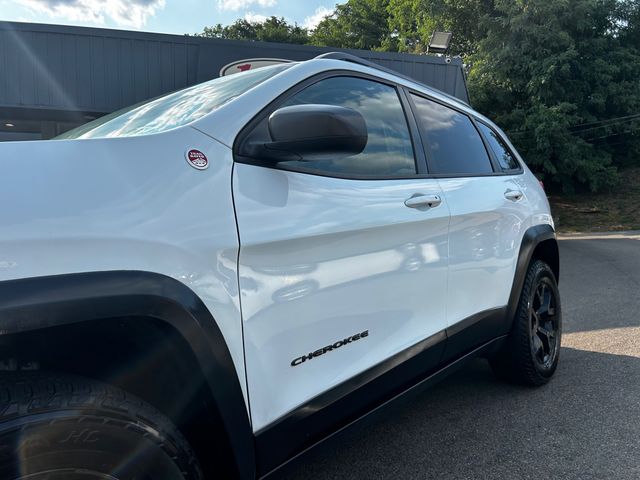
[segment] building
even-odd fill
[[[233,41],[184,36],[79,27],[11,22],[0,22],[0,141],[50,138],[78,125],[126,106],[217,77],[222,67],[234,61],[250,58],[277,58],[295,60],[305,60],[336,49],[263,42]],[[460,59],[358,50],[341,50],[381,64],[468,102],[468,95]]]

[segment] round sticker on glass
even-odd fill
[[[190,165],[197,169],[202,170],[206,169],[208,166],[208,160],[205,154],[200,151],[196,149],[191,149],[186,152],[186,159]]]

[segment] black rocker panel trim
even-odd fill
[[[109,271],[59,275],[6,281],[0,282],[0,336],[15,333],[72,323],[119,317],[152,317],[169,323],[181,334],[191,347],[209,384],[212,396],[220,413],[235,456],[235,461],[240,478],[255,478],[255,457],[253,437],[238,377],[225,341],[211,313],[194,292],[181,282],[166,276],[149,272],[131,271]]]
[[[437,366],[445,344],[446,334],[442,331],[397,354],[331,389],[317,396],[275,422],[256,433],[256,444],[257,466],[259,474],[266,474],[281,464],[347,424],[364,415],[370,410],[417,381]]]
[[[442,331],[397,354],[326,392],[322,393],[270,425],[256,433],[256,450],[259,474],[267,474],[284,462],[365,415],[390,399],[397,396],[442,368],[457,360],[459,356],[451,356],[443,363],[444,355],[449,342],[446,331]],[[467,353],[478,346],[477,333],[481,330],[486,343],[498,337],[499,328],[504,322],[505,308],[498,308],[477,314],[462,322],[455,338],[457,350]]]
[[[462,321],[457,323],[446,329],[447,339],[446,346],[442,358],[441,363],[446,364],[466,353],[500,335],[505,334],[504,327],[507,322],[507,307],[502,307],[484,311],[474,315]]]
[[[348,390],[347,385],[341,384],[332,391],[322,394],[306,404],[300,407],[272,426],[257,433],[256,442],[260,474],[269,477],[285,465],[316,445],[358,422],[372,420],[389,408],[413,397],[457,370],[472,359],[495,352],[502,346],[505,336],[497,337],[441,367],[433,366],[442,353],[444,345],[444,331],[400,353],[399,364],[388,369],[384,368],[385,361],[377,367],[385,372],[354,390]],[[323,402],[328,397],[337,397],[327,406]]]

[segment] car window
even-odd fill
[[[347,176],[351,175],[381,177],[400,177],[415,174],[416,170],[413,148],[403,108],[395,88],[370,80],[353,77],[332,77],[318,82],[293,95],[280,107],[304,104],[322,104],[352,108],[362,114],[367,126],[368,138],[366,148],[358,155],[332,160],[308,161],[288,161],[279,163],[287,167],[306,171],[314,171]]]
[[[162,132],[190,123],[220,107],[225,103],[290,66],[290,64],[282,64],[258,69],[218,78],[163,96],[131,106],[100,118],[56,137],[58,139],[94,138],[136,136]]]
[[[483,123],[478,122],[478,126],[487,140],[491,149],[495,155],[501,168],[504,170],[513,170],[521,168],[513,155],[495,131]]]
[[[426,150],[430,156],[430,173],[439,174],[483,174],[492,173],[493,169],[487,152],[479,134],[468,116],[440,104],[412,94],[418,121]]]

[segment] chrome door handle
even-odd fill
[[[515,190],[507,190],[504,195],[506,199],[516,202],[523,198],[523,194],[521,191]]]
[[[440,205],[442,201],[440,195],[424,195],[418,194],[409,198],[404,202],[407,207],[412,208],[431,208],[436,207]]]

